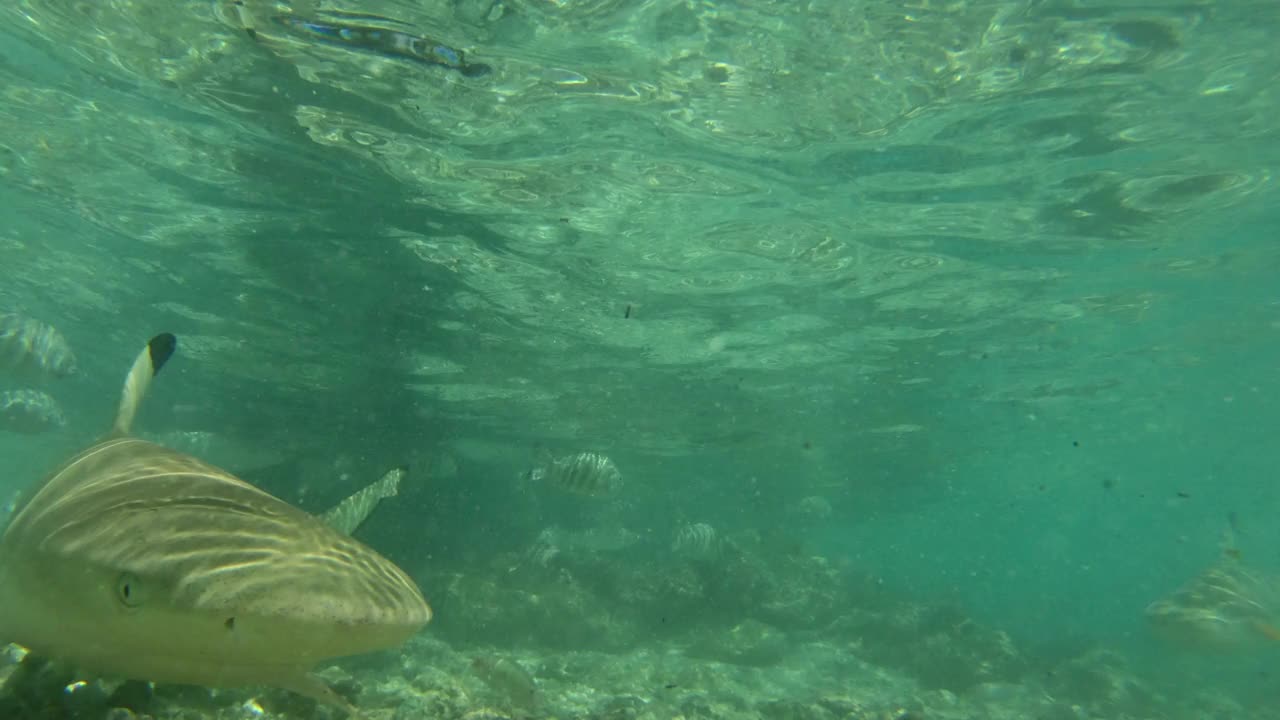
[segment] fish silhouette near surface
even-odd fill
[[[276,15],[271,19],[298,35],[329,44],[359,51],[406,59],[457,71],[467,77],[480,77],[492,71],[487,64],[466,62],[464,52],[429,38],[394,29],[304,18],[290,15]]]
[[[259,42],[288,37],[393,59],[400,59],[455,71],[464,76],[474,78],[489,74],[493,68],[487,64],[468,61],[464,51],[428,37],[415,34],[407,23],[375,14],[342,12],[334,10],[320,11],[314,17],[279,13],[279,6],[265,3],[251,3],[246,0],[227,0],[214,3],[215,14],[227,25],[241,29],[252,39]],[[274,26],[284,31],[276,35]]]
[[[128,435],[132,421],[150,383],[176,349],[176,338],[164,333],[152,339],[137,358],[126,380],[113,428],[103,439],[73,456],[21,497],[0,542],[0,641],[15,642],[40,657],[61,660],[89,671],[122,678],[210,686],[266,685],[290,690],[353,713],[352,705],[309,672],[319,661],[397,646],[431,620],[431,611],[416,584],[389,560],[318,519],[197,458]]]

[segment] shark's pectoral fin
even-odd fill
[[[319,678],[303,670],[299,670],[295,673],[276,678],[272,685],[310,698],[320,703],[335,707],[347,713],[348,720],[361,720],[361,716],[356,708],[347,700],[341,696]]]
[[[398,495],[399,484],[408,473],[408,466],[400,466],[388,472],[380,479],[347,498],[336,506],[319,516],[324,523],[344,534],[351,535],[375,509],[381,500]]]

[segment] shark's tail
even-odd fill
[[[161,369],[176,350],[177,340],[173,334],[163,333],[152,338],[138,355],[126,378],[111,434],[121,436],[129,433],[139,405],[147,392],[152,379]]]

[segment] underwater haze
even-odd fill
[[[135,425],[140,435],[209,461],[314,514],[404,465],[409,473],[354,534],[416,580],[436,617],[403,648],[341,662],[325,677],[371,719],[539,717],[817,720],[911,718],[1280,718],[1280,439],[1280,5],[1270,1],[524,0],[11,0],[0,7],[0,313],[33,320],[0,338],[0,393],[37,390],[0,403],[0,495],[14,497],[109,428],[123,374],[147,337],[172,331],[180,346]],[[272,690],[155,691],[126,703],[109,678],[66,676],[34,690],[14,649],[0,671],[0,711],[36,718],[338,718],[337,711]],[[103,698],[87,716],[64,682],[100,683]],[[75,373],[51,371],[58,336],[75,354]]]

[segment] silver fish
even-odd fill
[[[486,655],[473,658],[471,665],[473,672],[489,687],[506,698],[516,709],[531,710],[537,705],[537,686],[533,676],[517,662],[509,658]]]
[[[623,551],[636,545],[643,539],[640,534],[620,525],[611,525],[580,530],[564,530],[554,526],[544,531],[540,538],[547,536],[554,538],[554,544],[566,551],[576,554],[589,553],[607,553]]]
[[[351,705],[309,672],[319,661],[397,646],[431,619],[431,612],[415,583],[393,563],[318,519],[197,458],[128,435],[133,419],[151,380],[176,349],[176,338],[164,333],[152,339],[137,358],[127,378],[113,429],[104,439],[75,455],[23,496],[0,543],[0,640],[18,643],[37,655],[123,678],[210,686],[267,685],[290,690],[353,713]]]
[[[0,392],[0,430],[20,434],[34,435],[60,429],[66,426],[67,422],[65,414],[55,399],[42,391],[31,389],[21,389]]]
[[[561,554],[561,550],[557,543],[553,533],[548,529],[542,531],[525,553],[524,558],[510,569],[515,570],[526,561],[531,562],[543,567],[547,567]]]
[[[816,520],[820,521],[829,519],[832,515],[833,509],[829,501],[825,497],[813,495],[814,496],[807,496],[800,500],[796,509],[799,514],[810,520]]]
[[[549,459],[528,473],[528,477],[531,481],[545,483],[571,493],[591,497],[600,497],[615,494],[622,487],[622,475],[611,459],[604,455],[592,452],[583,452],[556,459]]]
[[[48,376],[63,377],[77,373],[76,358],[64,336],[54,327],[37,319],[11,313],[0,314],[0,370],[11,376],[26,379],[41,379]]]

